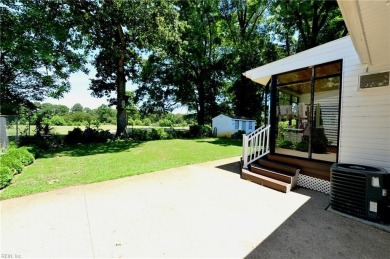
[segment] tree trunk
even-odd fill
[[[126,104],[125,95],[126,85],[126,81],[124,73],[124,61],[123,63],[124,57],[121,57],[119,61],[119,65],[117,73],[118,82],[117,83],[117,128],[116,135],[117,137],[126,134],[127,119],[126,112]]]
[[[199,100],[199,108],[197,116],[197,121],[198,125],[204,125],[205,123],[205,91],[204,86],[202,81],[200,81],[198,86]]]
[[[127,119],[126,112],[126,89],[125,66],[125,52],[126,50],[125,41],[121,25],[117,24],[117,32],[120,45],[120,50],[121,54],[118,61],[117,76],[117,126],[116,135],[117,137],[126,134]]]

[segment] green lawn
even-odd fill
[[[24,169],[22,173],[14,178],[14,182],[0,193],[0,199],[5,199],[76,185],[86,184],[156,171],[185,165],[203,162],[237,156],[241,155],[241,142],[237,140],[209,138],[207,139],[184,140],[182,139],[154,141],[144,142],[115,142],[103,144],[80,145],[76,147],[62,149],[61,151],[49,153],[43,158],[37,159],[34,164]]]

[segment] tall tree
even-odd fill
[[[55,1],[33,0],[3,0],[0,9],[0,47],[0,83],[0,108],[2,114],[16,114],[21,104],[33,108],[33,101],[41,101],[46,97],[60,98],[66,92],[70,90],[70,85],[68,79],[71,73],[83,68],[84,60],[84,54],[80,49],[82,45],[81,37],[73,28],[73,23],[67,7]]]
[[[170,44],[162,50],[154,52],[144,64],[142,79],[143,83],[137,92],[139,96],[148,96],[149,102],[144,103],[149,107],[159,107],[160,111],[169,111],[177,102],[187,106],[190,111],[195,111],[197,119],[197,123],[201,125],[211,121],[211,117],[217,115],[223,101],[223,97],[220,91],[223,85],[223,73],[224,69],[222,41],[221,39],[222,35],[219,29],[220,21],[218,17],[217,1],[207,0],[195,1],[183,0],[178,2],[178,9],[180,13],[180,17],[187,25],[181,33],[181,41],[177,44]]]
[[[219,11],[223,21],[222,26],[224,33],[223,44],[228,51],[226,56],[226,61],[228,65],[227,73],[231,79],[230,91],[232,95],[232,99],[235,115],[245,116],[255,118],[260,122],[264,92],[262,88],[257,84],[246,78],[241,74],[245,71],[272,61],[278,58],[278,54],[276,46],[271,42],[268,29],[264,26],[267,15],[267,11],[271,2],[270,0],[222,0],[219,5]]]
[[[74,104],[71,108],[71,112],[74,113],[79,112],[83,112],[84,107],[79,103]]]
[[[336,0],[278,0],[273,2],[270,11],[274,16],[273,23],[279,23],[279,29],[274,32],[278,35],[280,41],[285,44],[285,48],[289,56],[291,45],[295,31],[298,33],[298,39],[296,47],[297,52],[314,47],[316,46],[347,35],[348,32],[337,4]]]
[[[78,27],[86,37],[89,49],[93,50],[95,54],[94,60],[94,64],[97,71],[96,79],[91,80],[90,88],[93,96],[100,97],[105,96],[109,98],[111,105],[116,105],[117,111],[117,136],[125,133],[127,123],[126,108],[128,101],[126,94],[126,82],[133,79],[137,76],[140,60],[141,52],[147,50],[151,47],[157,45],[167,38],[175,38],[177,13],[172,1],[158,0],[153,1],[149,0],[125,1],[120,0],[90,1],[85,0],[77,2],[71,2],[72,11],[79,23]],[[113,92],[117,95],[112,98]]]

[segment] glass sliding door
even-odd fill
[[[337,61],[285,73],[276,76],[277,80],[276,91],[274,91],[276,103],[274,107],[276,110],[276,117],[273,121],[273,127],[275,127],[275,153],[288,155],[311,159],[335,162],[337,158],[339,114],[339,103],[341,80],[341,61]]]

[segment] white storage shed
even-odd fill
[[[229,137],[236,132],[240,130],[241,130],[245,131],[247,135],[248,134],[255,130],[256,122],[255,120],[244,117],[231,117],[221,114],[212,119],[212,125],[213,135],[220,137]]]

